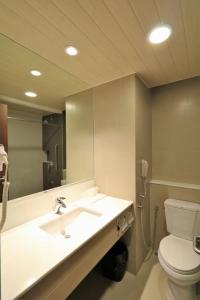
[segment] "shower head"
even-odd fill
[[[43,125],[48,125],[49,124],[48,120],[43,120]]]

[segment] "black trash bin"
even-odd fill
[[[115,244],[103,258],[101,264],[101,265],[103,276],[108,278],[111,280],[118,282],[122,280],[124,276],[126,270],[128,259],[128,251],[126,245],[122,242],[120,241]]]

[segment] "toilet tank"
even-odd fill
[[[195,235],[199,235],[200,233],[200,204],[195,203],[191,202],[173,199],[167,199],[164,203],[165,208],[165,212],[167,227],[167,231],[171,234],[181,238],[189,240],[193,240],[193,236]]]

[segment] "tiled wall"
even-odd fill
[[[200,106],[200,77],[186,80],[153,89],[152,114],[152,175],[153,179],[183,183],[200,184]],[[171,198],[200,202],[200,190],[188,189],[188,188],[151,184],[151,226],[153,223],[153,215],[155,206],[159,206],[156,246],[158,247],[160,239],[166,235],[166,230],[164,210],[164,199]]]

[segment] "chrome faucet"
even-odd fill
[[[66,205],[64,201],[66,198],[64,197],[58,197],[56,200],[55,211],[54,209],[55,214],[61,215],[62,213],[61,208],[66,208]]]

